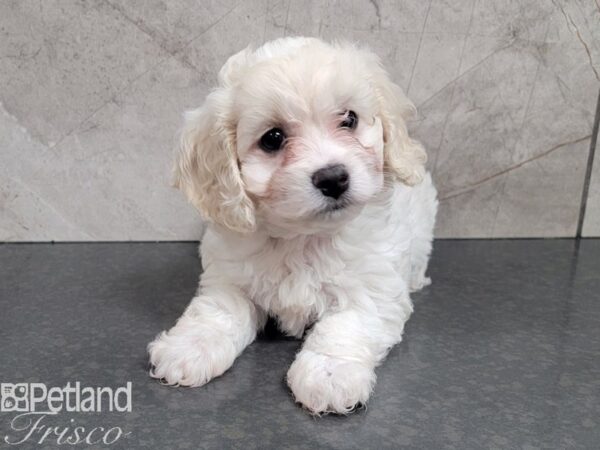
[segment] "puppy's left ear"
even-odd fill
[[[416,108],[406,96],[400,87],[391,81],[384,69],[380,65],[378,60],[372,67],[376,67],[374,79],[380,110],[380,117],[382,121],[384,133],[384,163],[386,171],[392,174],[398,179],[408,185],[415,185],[421,182],[425,174],[425,164],[427,160],[427,155],[421,143],[409,137],[405,120],[415,114]]]

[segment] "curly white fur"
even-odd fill
[[[366,403],[375,383],[375,368],[401,339],[404,325],[413,310],[409,293],[429,283],[426,273],[437,206],[436,192],[424,168],[425,154],[422,146],[408,136],[404,119],[414,108],[398,87],[390,81],[374,54],[349,44],[327,44],[315,39],[287,38],[271,42],[256,50],[247,49],[230,58],[221,71],[219,88],[210,94],[204,106],[188,114],[175,169],[176,183],[210,222],[200,248],[204,269],[198,293],[175,326],[149,345],[152,376],[174,385],[200,386],[225,372],[247,345],[251,343],[269,315],[275,317],[282,331],[300,338],[308,330],[305,342],[288,372],[287,381],[297,401],[313,413],[347,413],[357,405]],[[351,183],[341,202],[324,196],[310,181],[314,171],[332,164],[344,164]],[[258,143],[263,133],[273,127],[283,128],[287,136],[285,147],[274,153],[263,152]],[[340,116],[350,109],[356,113],[359,125],[354,129],[340,128]]]

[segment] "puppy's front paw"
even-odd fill
[[[301,403],[304,407],[314,414],[329,413],[346,414],[353,411],[360,404],[366,404],[375,382],[375,374],[372,368],[359,362],[331,357],[303,349],[290,368],[287,375],[287,381],[297,402]]]
[[[213,378],[222,375],[233,363],[236,356],[234,345],[229,337],[213,329],[191,329],[182,325],[181,321],[176,326],[167,332],[161,333],[148,347],[151,365],[150,376],[157,379],[162,379],[167,385],[200,386],[205,384]]]

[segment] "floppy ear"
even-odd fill
[[[236,151],[235,129],[232,124],[228,124],[227,114],[229,103],[227,92],[224,88],[220,88],[209,95],[201,108],[186,113],[186,121],[180,137],[180,144],[174,168],[174,185],[185,193],[189,201],[209,220],[238,232],[249,232],[255,229],[254,205],[245,192],[242,178],[239,170]]]
[[[427,155],[421,143],[409,137],[406,125],[405,119],[412,116],[416,111],[415,107],[405,95],[401,88],[392,82],[385,71],[377,64],[377,72],[375,78],[376,89],[380,108],[380,114],[384,131],[384,165],[386,170],[407,185],[414,185],[420,183],[425,175],[425,164],[427,160]]]

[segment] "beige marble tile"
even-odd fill
[[[394,81],[407,91],[416,61],[420,39],[427,15],[428,3],[418,4],[414,2],[366,1],[355,0],[350,2],[322,2],[318,1],[302,2],[291,2],[285,28],[285,35],[307,35],[320,37],[330,41],[339,40],[359,43],[368,47],[379,55]]]
[[[440,190],[440,222],[437,235],[452,237],[573,236],[576,230],[589,140],[595,104],[594,93],[598,88],[595,70],[590,64],[586,46],[581,43],[574,27],[568,28],[563,9],[551,4],[536,9],[514,2],[510,5],[499,2],[476,2],[458,76],[440,90],[435,90],[419,107],[426,116],[412,128],[427,145],[434,177]],[[547,217],[547,224],[536,221],[535,217]]]
[[[362,42],[376,51],[397,81],[419,107],[419,117],[410,124],[411,132],[425,143],[441,200],[437,235],[445,237],[571,236],[575,233],[596,97],[600,84],[600,9],[595,0],[515,1],[455,0],[379,0],[321,1],[263,0],[209,2],[150,0],[114,0],[98,1],[0,1],[0,240],[125,240],[198,239],[203,228],[199,217],[178,192],[168,186],[174,139],[184,110],[199,106],[215,81],[218,69],[233,52],[280,36],[305,35]],[[600,165],[596,160],[584,230],[585,235],[600,235]]]
[[[600,237],[600,152],[598,149],[598,144],[596,144],[596,149],[595,160],[592,169],[592,175],[590,181],[589,190],[587,200],[585,218],[583,224],[582,235],[585,237]]]
[[[201,220],[179,192],[170,187],[170,171],[175,132],[181,126],[181,112],[202,100],[208,91],[198,74],[174,59],[170,59],[140,78],[136,83],[83,123],[79,129],[51,148],[37,141],[12,118],[4,114],[3,124],[10,132],[1,136],[10,136],[10,142],[0,144],[8,149],[2,169],[10,174],[8,190],[19,195],[1,207],[11,214],[1,215],[11,222],[0,227],[2,240],[129,240],[198,239],[202,231]],[[21,192],[28,194],[24,200]]]
[[[452,194],[440,194],[440,207],[438,211],[438,218],[436,223],[435,234],[436,238],[455,238],[459,237],[478,238],[489,238],[492,234],[499,203],[502,196],[503,182],[502,178],[492,178],[489,183],[484,183],[476,189]]]
[[[105,2],[123,18],[148,36],[155,42],[172,54],[184,53],[183,50],[193,41],[230,15],[233,11],[239,7],[240,2],[235,0],[209,1],[180,0],[175,2],[162,0],[105,0]]]
[[[419,44],[419,55],[410,77],[407,93],[411,100],[417,105],[423,104],[438,92],[445,89],[460,73],[461,57],[465,42],[465,36],[456,34],[436,33],[428,33],[423,35]]]
[[[30,163],[48,150],[47,146],[35,139],[24,127],[19,124],[17,119],[9,114],[5,109],[0,107],[0,149],[2,149],[2,164],[0,164],[0,241],[48,241],[56,239],[73,240],[87,240],[91,238],[88,233],[71,220],[68,213],[55,205],[52,198],[43,185],[31,185],[30,180],[34,178],[36,173],[26,173]],[[20,171],[16,169],[25,169]]]
[[[166,55],[148,36],[132,25],[103,2],[21,1],[0,2],[0,52],[2,59],[0,66],[0,98],[6,110],[12,115],[34,136],[50,146],[54,145],[80,125],[84,119],[105,105],[116,94],[149,70]]]
[[[526,99],[532,89],[539,63],[533,55],[525,54],[518,49],[511,47],[497,51],[493,57],[486,60],[454,82],[452,101],[447,115],[442,123],[442,137],[436,157],[431,163],[441,195],[450,195],[466,188],[481,178],[486,178],[504,169],[510,165],[527,107]]]
[[[571,143],[561,144],[520,163],[504,175],[502,191],[491,235],[506,237],[573,237],[576,232],[579,215],[581,196],[589,146],[589,138]]]

